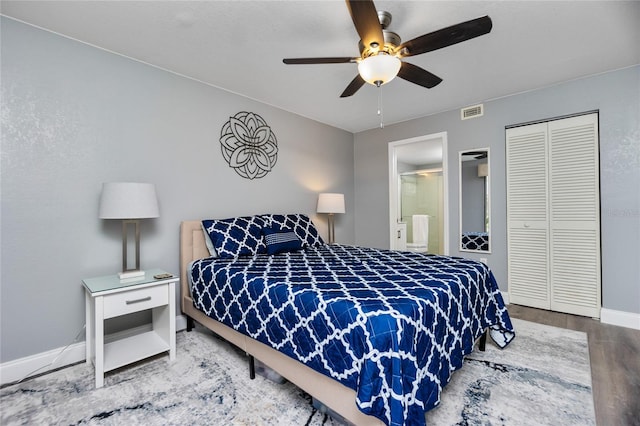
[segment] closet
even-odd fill
[[[507,220],[509,298],[511,303],[551,310],[599,318],[601,303],[599,163],[598,112],[506,128]]]

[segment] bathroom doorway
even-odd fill
[[[448,208],[446,158],[446,144],[447,136],[444,132],[405,140],[390,142],[389,147],[390,238],[390,248],[396,250],[405,250],[438,254],[449,254],[448,233]]]
[[[443,197],[443,180],[441,164],[436,167],[401,173],[399,177],[400,181],[400,199],[401,223],[406,224],[406,250],[440,254],[444,254]]]

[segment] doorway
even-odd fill
[[[449,254],[448,217],[448,205],[447,148],[447,133],[443,132],[389,143],[390,245],[391,250],[407,250],[441,254]]]
[[[442,167],[433,168],[401,173],[399,177],[400,181],[400,221],[406,228],[406,250],[440,254],[444,254],[443,201]]]

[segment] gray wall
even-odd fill
[[[83,278],[115,273],[121,269],[121,238],[119,221],[98,220],[98,202],[103,181],[149,181],[157,186],[161,218],[142,221],[141,267],[159,267],[178,274],[178,244],[179,224],[182,220],[272,212],[303,212],[311,215],[321,232],[326,235],[326,220],[314,214],[319,191],[344,192],[347,214],[336,216],[336,238],[341,243],[354,243],[353,134],[274,108],[2,17],[1,28],[2,69],[1,258],[1,362],[64,346],[72,340],[84,322]],[[249,181],[238,176],[222,158],[219,140],[221,126],[239,111],[252,111],[262,116],[277,136],[279,151],[276,167],[265,178]]]
[[[486,102],[484,117],[461,121],[459,109],[356,134],[354,139],[356,204],[356,244],[385,248],[389,246],[388,167],[387,142],[448,131],[448,157],[450,217],[450,241],[458,242],[458,151],[474,148],[490,147],[491,163],[491,208],[492,254],[486,255],[457,252],[457,244],[451,244],[451,254],[476,258],[487,257],[502,290],[507,290],[506,213],[505,180],[505,126],[593,110],[600,111],[602,291],[603,308],[640,314],[640,65],[630,68],[572,81],[546,88]],[[430,92],[425,91],[426,102]]]

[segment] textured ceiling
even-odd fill
[[[283,65],[282,58],[290,57],[358,56],[358,38],[344,1],[1,1],[2,14],[55,32],[201,81],[218,87],[354,133],[378,127],[381,121],[377,114],[379,89],[367,84],[350,98],[340,99],[340,94],[357,73],[356,64],[306,65]],[[443,78],[444,82],[432,89],[426,89],[397,78],[381,88],[384,123],[390,124],[546,86],[560,82],[640,63],[640,1],[377,1],[377,9],[391,11],[393,18],[390,28],[405,40],[461,22],[486,15],[493,19],[493,29],[490,34],[440,50],[405,59]]]

